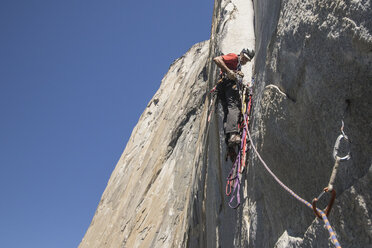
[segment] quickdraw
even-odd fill
[[[312,207],[315,214],[318,218],[322,219],[322,217],[316,206],[316,205],[318,201],[326,192],[330,192],[331,193],[331,197],[329,202],[328,205],[324,211],[327,217],[329,215],[332,208],[332,206],[336,197],[336,192],[333,187],[336,177],[339,165],[341,161],[345,161],[350,159],[351,158],[350,151],[350,147],[348,147],[349,149],[348,154],[342,157],[338,156],[339,149],[342,138],[343,139],[348,142],[348,145],[350,145],[350,140],[344,132],[343,130],[344,126],[344,122],[342,120],[341,133],[337,138],[334,146],[333,155],[334,160],[335,158],[335,162],[329,182],[327,187],[323,189],[323,190],[318,197],[313,199],[312,203]]]
[[[324,222],[329,233],[331,239],[336,248],[341,248],[341,247],[327,217],[329,214],[336,196],[336,192],[332,189],[332,190],[327,187],[323,191],[316,199],[315,203],[311,204],[299,196],[295,193],[282,182],[281,181],[270,169],[260,155],[257,150],[253,143],[252,138],[248,129],[247,128],[247,133],[252,147],[257,156],[265,168],[269,173],[275,180],[280,185],[289,193],[293,196],[298,200],[303,203],[308,207],[313,209],[317,217],[321,216],[320,217]],[[326,209],[326,213],[316,207],[316,203],[318,199],[320,199],[325,192],[328,192],[331,191],[332,197],[328,206]],[[336,163],[340,160],[336,158]],[[343,127],[342,125],[341,131],[343,132]]]
[[[252,147],[257,156],[263,165],[264,167],[275,180],[280,185],[289,193],[298,200],[303,203],[310,208],[314,207],[308,202],[299,196],[284,184],[270,169],[260,155],[257,150],[253,143],[252,138],[248,130],[247,129],[248,136]],[[341,247],[333,230],[326,215],[322,210],[318,209],[317,210],[323,220],[330,235],[330,237],[332,241],[336,248],[341,248]]]
[[[341,141],[341,140],[345,139],[343,140],[347,141],[347,144],[350,145],[350,140],[346,134],[345,134],[343,130],[344,128],[344,123],[342,120],[341,133],[337,138],[334,147],[333,153],[333,157],[336,161],[338,159],[341,161],[345,161],[350,159],[351,158],[350,151],[350,147],[348,147],[348,152],[346,156],[340,157],[338,156],[339,148]]]

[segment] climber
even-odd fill
[[[243,77],[244,75],[241,71],[241,66],[246,64],[249,61],[251,61],[255,54],[254,50],[247,49],[243,49],[239,55],[232,53],[216,57],[213,60],[216,64],[221,70],[219,82],[216,87],[217,93],[223,107],[224,113],[224,121],[223,119],[226,143],[231,147],[240,144],[240,138],[238,125],[239,121],[241,105],[240,100],[239,91],[237,87],[236,82],[239,76]]]

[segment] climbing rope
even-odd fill
[[[246,101],[247,89],[242,83],[242,77],[238,77],[237,84],[240,94],[242,106],[241,107],[241,111],[243,115],[243,119],[245,120],[242,125],[242,132],[241,143],[239,151],[234,163],[233,164],[227,179],[225,192],[227,196],[231,196],[231,191],[233,191],[228,205],[233,209],[237,208],[240,204],[240,188],[242,173],[245,168],[248,148],[247,143],[247,134],[246,129],[248,129],[248,122],[251,110],[252,100],[252,88],[250,88],[248,98],[248,102]],[[236,204],[232,206],[232,204],[236,198]]]
[[[313,200],[312,204],[302,198],[283,183],[271,170],[258,152],[253,142],[249,129],[249,118],[251,110],[252,100],[252,89],[254,82],[254,78],[252,78],[252,83],[249,94],[248,107],[246,104],[246,87],[242,86],[242,78],[238,78],[237,85],[240,92],[244,92],[241,95],[243,122],[243,129],[240,149],[238,154],[227,178],[226,191],[226,195],[229,196],[233,193],[228,205],[232,208],[237,208],[240,204],[240,186],[242,174],[246,163],[247,143],[247,136],[251,146],[264,167],[275,180],[280,185],[289,193],[299,201],[303,203],[308,207],[312,209],[317,216],[322,219],[329,233],[332,242],[336,248],[341,248],[338,240],[327,217],[329,214],[336,196],[336,192],[333,188],[334,181],[336,177],[337,172],[340,161],[342,161],[350,159],[350,151],[345,157],[339,157],[337,154],[339,149],[340,141],[343,139],[350,142],[350,141],[343,131],[344,125],[342,121],[341,134],[337,139],[334,147],[333,156],[335,159],[335,163],[330,180],[328,185],[318,197]],[[331,192],[332,196],[330,201],[325,211],[321,210],[316,207],[316,203],[325,192]],[[236,198],[237,203],[233,206],[232,204]],[[208,118],[208,123],[210,119]]]
[[[249,130],[247,127],[247,132],[251,145],[257,156],[265,168],[274,179],[288,192],[298,200],[303,203],[308,207],[313,209],[314,206],[299,196],[295,193],[282,182],[281,181],[270,169],[260,155],[257,150],[253,143]],[[316,209],[316,210],[319,214],[323,220],[329,233],[331,239],[336,248],[341,248],[341,247],[333,230],[327,217],[327,214],[325,213],[321,210],[317,208]],[[244,120],[246,123],[246,127],[247,125],[247,120],[245,119]],[[336,159],[336,161],[338,160],[340,159]],[[337,140],[336,143],[337,145]],[[328,206],[327,209],[328,211]]]
[[[226,190],[226,195],[230,197],[231,191],[232,186],[233,188],[233,194],[228,204],[231,208],[236,209],[240,204],[240,187],[241,179],[239,173],[238,174],[239,168],[239,163],[241,154],[240,151],[231,170],[227,179]],[[236,205],[231,205],[236,198]]]

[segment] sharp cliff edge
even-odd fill
[[[334,247],[322,221],[317,219],[312,211],[281,188],[263,168],[257,156],[250,149],[248,163],[244,172],[241,190],[242,204],[237,210],[228,208],[224,185],[232,163],[225,161],[226,148],[224,143],[221,106],[208,125],[207,118],[210,99],[209,91],[217,81],[218,71],[211,59],[222,53],[237,52],[247,47],[256,49],[255,59],[244,68],[245,80],[255,77],[252,123],[250,127],[254,144],[274,173],[291,189],[309,202],[316,197],[328,183],[334,163],[332,156],[334,143],[340,132],[341,120],[345,122],[344,130],[351,140],[351,159],[340,164],[335,185],[337,197],[329,218],[342,247],[372,247],[372,35],[372,8],[370,0],[304,0],[300,1],[248,0],[215,0],[210,40],[195,45],[184,55],[171,65],[158,90],[143,113],[107,185],[92,221],[79,247],[83,248],[108,247],[267,247]]]

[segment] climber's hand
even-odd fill
[[[244,77],[244,73],[240,71],[237,72],[237,73],[239,76],[243,78]]]
[[[232,80],[236,80],[237,78],[236,74],[231,70],[227,71],[227,77]]]

